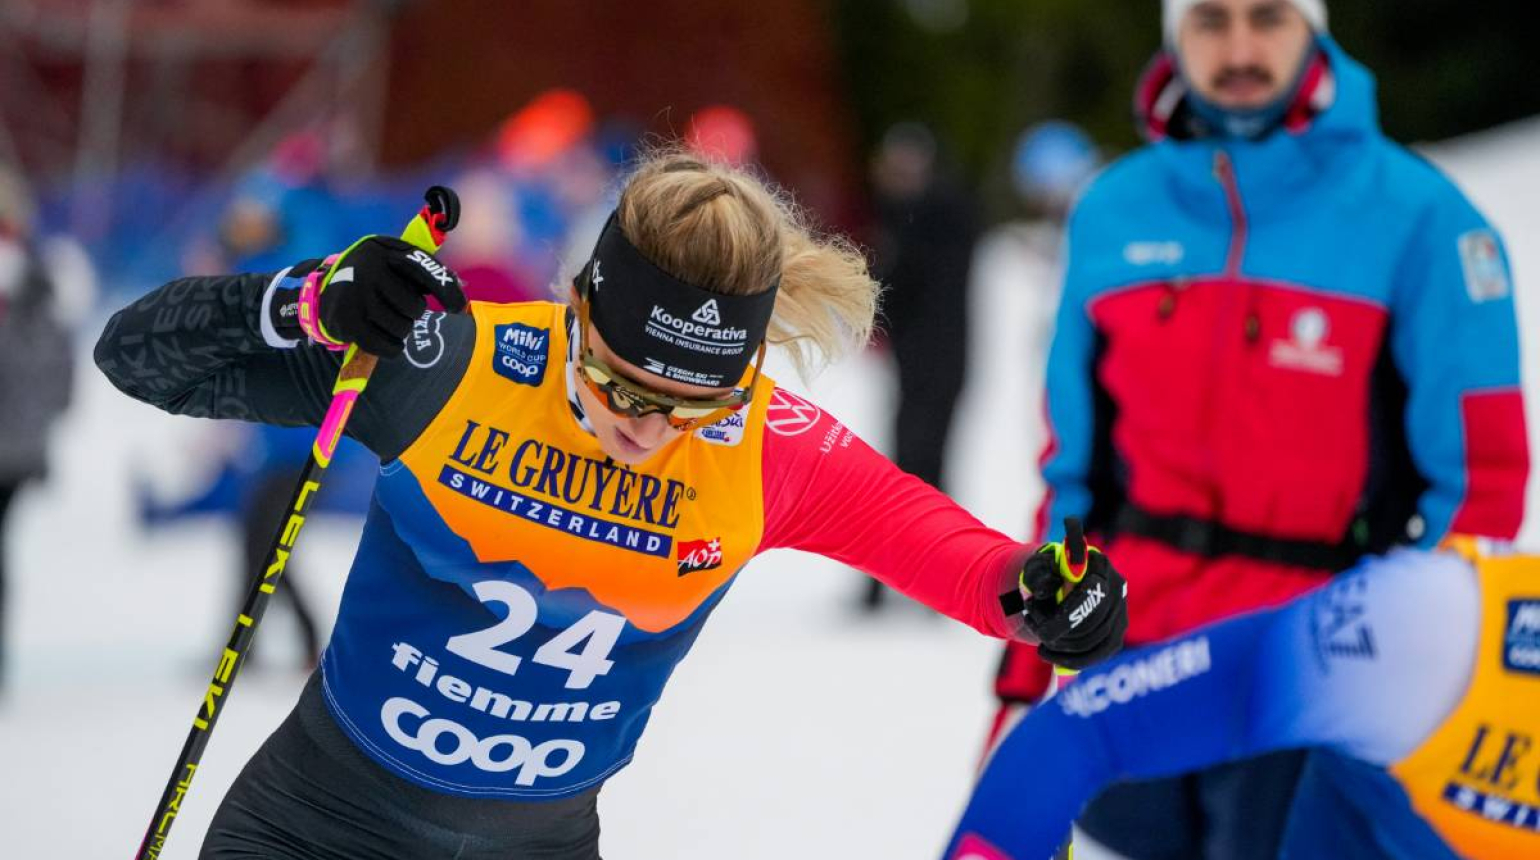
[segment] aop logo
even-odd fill
[[[720,537],[708,540],[682,541],[678,544],[678,575],[683,576],[688,573],[719,568],[723,560],[723,556]]]
[[[691,318],[696,322],[706,325],[716,326],[722,324],[716,299],[710,299],[693,313]]]
[[[778,387],[773,391],[766,413],[766,427],[777,434],[784,436],[794,436],[805,432],[816,424],[821,419],[821,412],[818,407],[798,396]]]
[[[536,745],[520,735],[505,734],[479,738],[459,723],[443,718],[422,719],[412,734],[403,724],[403,717],[427,718],[430,712],[417,702],[401,697],[392,697],[381,708],[381,720],[386,733],[403,747],[417,751],[434,763],[447,766],[459,765],[468,761],[480,770],[491,773],[519,772],[514,781],[519,786],[532,786],[538,778],[560,776],[572,770],[582,759],[586,749],[580,741],[569,739],[555,739]],[[559,754],[561,758],[553,765],[552,757]]]

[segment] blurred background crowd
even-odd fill
[[[0,14],[0,227],[8,303],[47,289],[53,322],[89,340],[104,311],[179,275],[274,270],[396,223],[428,183],[448,181],[465,200],[464,226],[445,254],[480,298],[505,301],[543,298],[584,259],[611,205],[616,178],[640,145],[680,138],[712,157],[760,166],[828,226],[860,240],[888,288],[883,339],[897,361],[899,396],[891,454],[906,469],[941,487],[949,424],[965,377],[966,306],[973,249],[986,228],[999,228],[1031,263],[1057,255],[1057,222],[1096,166],[1139,143],[1130,108],[1132,83],[1159,43],[1158,3],[1055,0],[785,0],[752,4],[495,3],[452,0],[8,0]],[[1494,49],[1524,18],[1518,2],[1491,3],[1477,15],[1448,2],[1405,5],[1353,4],[1333,11],[1333,33],[1380,76],[1383,123],[1396,140],[1434,142],[1540,113],[1531,55]],[[146,522],[190,512],[236,511],[282,490],[256,491],[274,465],[294,463],[306,442],[295,433],[255,431],[233,446],[227,472],[194,496],[143,499]],[[7,433],[35,450],[13,452],[7,488],[41,467],[40,427],[65,401],[28,408],[31,422]],[[32,380],[51,376],[10,353],[44,359],[12,319],[5,373]],[[367,496],[369,469],[356,468],[327,497],[334,507],[357,510]],[[24,258],[35,261],[30,289],[15,287]],[[1023,320],[1022,342],[1037,343],[1049,333]],[[45,396],[38,386],[8,385],[9,397]],[[0,490],[0,513],[14,493]]]
[[[987,404],[1010,404],[1003,424],[1034,413],[1055,290],[1060,224],[1077,191],[1101,165],[1140,143],[1130,107],[1136,78],[1160,44],[1160,4],[1149,0],[769,0],[750,3],[415,0],[5,0],[0,5],[0,592],[20,577],[73,576],[69,570],[19,569],[12,501],[46,486],[63,444],[48,434],[84,385],[101,386],[86,356],[109,310],[179,275],[269,270],[341,249],[362,233],[396,231],[431,183],[452,185],[465,203],[461,226],[443,254],[477,298],[504,301],[544,298],[585,259],[612,205],[618,177],[640,146],[679,138],[708,157],[755,166],[786,188],[829,229],[851,234],[867,250],[887,290],[882,334],[871,355],[891,369],[874,378],[892,386],[875,440],[905,469],[955,494],[989,478],[948,470],[949,437],[967,379]],[[1540,161],[1540,64],[1522,36],[1534,34],[1530,4],[1513,0],[1333,4],[1332,33],[1378,76],[1382,124],[1394,140],[1431,144],[1485,132],[1480,145]],[[260,554],[309,442],[308,433],[221,426],[165,441],[170,455],[200,462],[193,478],[131,472],[130,505],[138,529],[211,514],[234,524],[244,559]],[[357,449],[336,466],[321,504],[337,512],[362,512],[375,466]],[[284,586],[296,610],[299,664],[313,664],[330,612],[306,604],[308,569]],[[1036,478],[1020,474],[1004,492],[1023,497],[993,524],[1025,539]],[[1534,237],[1511,225],[1540,226],[1533,202],[1527,222],[1494,217],[1514,252],[1521,296]],[[869,610],[883,604],[881,587],[851,584],[847,602]],[[27,608],[0,602],[0,686],[8,664],[6,622]],[[980,331],[979,301],[1002,310]],[[1453,153],[1481,180],[1480,157]]]

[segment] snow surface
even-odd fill
[[[604,854],[611,858],[924,858],[936,856],[966,795],[991,706],[989,691],[998,646],[964,627],[908,607],[871,622],[854,614],[858,575],[820,558],[779,550],[751,563],[676,673],[631,766],[611,781],[601,798]],[[129,489],[137,481],[164,488],[194,484],[221,443],[211,423],[171,418],[116,394],[95,372],[81,372],[75,409],[57,433],[54,481],[21,497],[11,528],[9,685],[0,701],[0,816],[8,856],[62,858],[127,857],[136,849],[198,704],[234,611],[235,534],[228,524],[211,520],[142,534],[134,524]],[[977,351],[952,448],[956,497],[988,524],[1021,538],[1042,487],[1032,467],[1042,434],[1039,415],[1041,360],[1054,293],[1052,271],[1028,252],[1022,230],[1004,230],[981,246],[974,314]],[[259,658],[241,675],[165,853],[167,860],[193,858],[210,815],[243,762],[290,708],[302,682],[288,616],[280,604],[264,623]],[[1540,121],[1530,121],[1432,150],[1505,234],[1521,285],[1540,275]],[[827,372],[805,391],[880,448],[887,443],[891,373],[881,353],[867,353]],[[359,528],[357,520],[329,517],[307,527],[298,556],[303,586],[328,615],[334,610]],[[1526,332],[1539,332],[1540,301],[1521,303]],[[1540,378],[1533,341],[1525,357],[1529,380]],[[1531,412],[1532,445],[1540,445],[1540,417]],[[778,364],[776,376],[797,387],[788,368]],[[1082,846],[1081,860],[1107,856]]]

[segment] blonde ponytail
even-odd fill
[[[637,250],[672,275],[700,287],[724,294],[750,295],[764,291],[779,277],[780,287],[767,337],[770,343],[785,347],[797,371],[805,378],[867,341],[871,334],[880,286],[870,276],[864,256],[844,237],[814,235],[803,214],[788,195],[743,170],[707,161],[674,146],[648,152],[628,180],[618,205],[621,230]]]
[[[797,218],[788,218],[783,225],[784,255],[780,288],[767,340],[784,347],[804,380],[817,370],[866,344],[872,334],[880,286],[869,274],[866,259],[853,244],[841,236],[815,237]]]

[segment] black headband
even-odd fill
[[[610,349],[623,359],[644,370],[680,383],[718,388],[737,386],[765,336],[778,292],[778,281],[762,292],[751,295],[726,295],[695,286],[668,274],[638,251],[624,235],[613,212],[597,243],[591,259],[579,277],[579,288],[590,305],[591,319]]]

